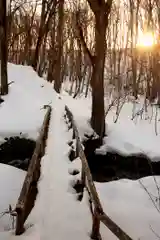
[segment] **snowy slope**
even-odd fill
[[[42,108],[44,104],[48,104],[52,101],[52,97],[55,91],[52,89],[52,85],[45,81],[36,74],[31,67],[11,64],[9,62],[8,67],[8,72],[9,82],[15,81],[9,85],[9,95],[2,98],[6,101],[0,105],[0,141],[4,141],[4,137],[12,136],[21,134],[20,132],[27,137],[33,138],[35,139],[37,137],[39,129],[42,123],[45,112]]]

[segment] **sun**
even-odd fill
[[[147,32],[145,33],[141,33],[138,38],[137,45],[139,47],[150,47],[154,46],[156,42],[155,39],[154,34],[151,32]]]

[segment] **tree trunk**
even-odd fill
[[[91,123],[92,127],[99,136],[101,140],[105,134],[105,120],[104,97],[104,68],[105,64],[106,46],[106,30],[108,26],[109,16],[109,15],[111,11],[112,4],[112,0],[106,0],[108,1],[103,0],[99,1],[100,0],[87,0],[90,7],[94,14],[95,18],[95,52],[94,57],[91,52],[88,48],[85,40],[83,34],[81,27],[79,25],[79,12],[76,13],[78,35],[81,41],[81,44],[84,49],[85,54],[87,55],[89,59],[93,69],[92,72],[91,82],[92,92],[92,106]]]
[[[56,29],[55,25],[56,23],[55,16],[56,18],[55,14],[53,17],[54,17],[52,25],[52,30],[50,34],[51,38],[51,44],[48,55],[48,60],[49,64],[48,68],[47,79],[50,83],[51,82],[54,80],[54,73],[55,57],[55,35]]]
[[[8,83],[7,66],[7,52],[8,54],[7,45],[7,25],[6,8],[6,1],[4,0],[0,0],[0,51],[1,69],[1,94],[4,95],[8,94]]]
[[[44,37],[42,30],[41,31],[40,29],[38,38],[35,51],[34,55],[33,64],[32,62],[32,66],[36,72],[37,68],[37,67],[39,59],[39,54],[42,42],[43,42],[43,35]]]
[[[102,13],[96,16],[95,33],[95,55],[94,59],[93,70],[91,79],[92,95],[92,107],[91,124],[96,133],[102,138],[104,136],[105,132],[105,119],[104,98],[104,66],[105,62],[106,44],[106,26],[105,21],[106,23],[104,11],[102,9]]]
[[[48,6],[46,0],[43,0],[42,3],[42,8],[40,24],[38,37],[36,45],[36,47],[32,64],[32,66],[36,72],[37,70],[37,69],[39,61],[39,56],[41,48],[41,46],[43,42],[45,36],[47,36],[52,18],[55,13],[56,6],[57,2],[56,0],[52,1],[54,0],[48,2]]]
[[[62,69],[61,65],[62,63],[63,45],[63,27],[64,9],[64,0],[59,0],[58,15],[59,21],[58,19],[57,36],[57,51],[56,60],[55,73],[55,77],[54,88],[56,91],[56,92],[60,93],[62,81],[62,73],[61,69]]]

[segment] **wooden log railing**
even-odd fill
[[[76,156],[80,158],[82,163],[81,180],[82,183],[86,188],[89,194],[91,203],[93,205],[94,209],[95,210],[91,210],[93,216],[92,217],[93,221],[92,226],[91,238],[100,240],[101,239],[100,230],[100,222],[102,222],[115,236],[121,240],[132,240],[132,238],[126,233],[109,217],[107,215],[103,210],[95,185],[93,181],[89,166],[86,158],[80,138],[78,130],[72,113],[69,108],[65,105],[65,111],[73,129],[73,136],[76,140]]]
[[[16,205],[16,210],[15,208],[16,214],[16,229],[15,234],[18,235],[22,234],[24,231],[24,224],[34,205],[35,198],[37,193],[37,184],[40,174],[40,163],[41,159],[44,154],[45,150],[46,142],[48,134],[48,130],[51,114],[51,108],[48,104],[43,107],[47,109],[42,126],[40,132],[39,137],[36,142],[36,146],[30,162],[26,176],[24,181],[18,201]]]

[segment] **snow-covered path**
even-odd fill
[[[54,106],[57,106],[57,108],[53,108],[52,113],[50,124],[46,153],[42,160],[41,171],[41,178],[39,182],[39,193],[37,198],[36,203],[31,215],[33,220],[35,217],[35,227],[40,239],[47,240],[56,239],[60,240],[73,239],[82,240],[89,239],[89,233],[91,229],[91,215],[85,197],[81,203],[77,201],[71,187],[70,182],[73,176],[69,175],[68,171],[72,164],[69,160],[67,156],[68,147],[67,143],[68,135],[66,127],[64,121],[63,117],[64,111],[64,105],[62,101],[56,98],[56,104],[54,101]]]

